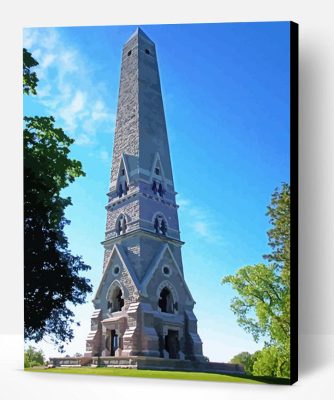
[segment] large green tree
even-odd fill
[[[253,373],[253,368],[254,360],[252,354],[246,351],[239,353],[233,357],[230,361],[230,363],[234,363],[243,365],[246,373],[250,375]]]
[[[232,310],[237,317],[238,323],[248,332],[252,334],[255,342],[264,337],[265,347],[254,364],[254,373],[276,376],[289,376],[290,372],[290,186],[284,182],[281,188],[274,191],[267,213],[272,227],[267,233],[269,245],[272,249],[271,253],[263,256],[269,262],[241,267],[234,275],[229,275],[223,278],[222,282],[231,284],[238,294],[232,301],[231,306]]]
[[[24,368],[31,368],[36,366],[40,366],[44,365],[44,355],[42,351],[38,350],[34,347],[30,346],[25,350],[24,355]]]
[[[57,128],[53,117],[24,117],[24,128],[23,132],[24,148],[24,281],[25,339],[39,341],[47,335],[62,350],[64,344],[73,338],[74,314],[70,307],[84,303],[87,293],[91,292],[92,288],[88,279],[80,275],[81,271],[86,271],[91,268],[83,262],[81,257],[72,255],[64,229],[70,221],[65,218],[65,208],[71,204],[71,198],[62,196],[62,191],[77,178],[85,175],[80,162],[69,157],[71,144],[75,141],[67,136],[61,128]],[[23,90],[26,95],[36,94],[37,76],[32,70],[38,63],[27,50],[23,51]]]

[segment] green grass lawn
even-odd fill
[[[285,384],[290,384],[288,379],[257,377],[245,376],[245,377],[212,373],[194,372],[172,371],[141,370],[133,369],[107,368],[91,368],[83,367],[77,368],[73,367],[71,368],[53,368],[49,369],[27,368],[26,371],[48,373],[63,373],[83,375],[115,376],[118,377],[136,377],[147,378],[168,379],[191,380],[223,382],[234,382],[260,384],[262,383]]]

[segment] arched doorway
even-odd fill
[[[165,349],[168,353],[170,359],[178,359],[179,357],[180,346],[179,341],[178,332],[179,331],[175,330],[168,329],[168,333],[165,337],[165,341],[164,346],[165,344]]]
[[[114,356],[115,355],[115,351],[118,349],[119,345],[119,338],[116,332],[116,330],[109,330],[107,331],[106,344],[107,353],[106,355]]]

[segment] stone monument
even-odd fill
[[[120,84],[111,173],[110,188],[108,195],[106,231],[104,242],[104,261],[102,277],[93,302],[95,309],[91,318],[91,329],[86,342],[85,362],[90,359],[92,366],[110,366],[155,369],[206,370],[243,373],[242,367],[235,364],[209,363],[202,353],[202,342],[197,331],[197,320],[193,311],[195,302],[185,280],[180,247],[185,243],[180,240],[178,213],[163,104],[155,45],[139,27],[124,45],[122,56]],[[71,359],[66,364],[82,364],[82,360]],[[54,365],[65,365],[62,359],[53,359]]]
[[[86,356],[146,356],[170,359],[203,361],[202,343],[197,331],[197,321],[192,309],[195,303],[184,278],[181,251],[183,243],[180,239],[178,215],[165,119],[155,44],[138,28],[123,47],[120,84],[111,173],[110,190],[108,195],[106,233],[104,243],[105,252],[102,278],[93,301],[95,308],[91,321],[91,329],[87,341]]]

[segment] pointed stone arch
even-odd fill
[[[124,213],[120,213],[116,220],[115,225],[115,231],[117,236],[121,235],[126,233],[128,226],[129,220],[128,216]]]
[[[192,305],[196,304],[187,285],[184,279],[182,271],[175,258],[168,244],[167,243],[162,246],[161,250],[154,259],[141,282],[141,292],[144,297],[148,296],[148,292],[147,288],[160,264],[166,252],[168,253],[171,259],[171,263],[175,268],[180,277],[180,284],[184,289],[187,295],[188,300],[186,300],[186,304]],[[162,281],[167,283],[167,280]]]
[[[158,152],[156,152],[154,156],[154,158],[151,169],[150,178],[150,180],[153,184],[153,181],[154,177],[160,177],[163,182],[165,181],[165,174],[161,160],[160,156]],[[156,173],[156,168],[160,169],[159,170],[159,174]]]
[[[128,190],[129,190],[130,178],[130,173],[126,155],[122,153],[118,170],[116,182],[116,190],[118,197],[122,197],[123,194],[127,194]]]
[[[157,288],[156,293],[156,294],[158,297],[161,291],[162,291],[164,287],[168,288],[171,292],[175,301],[178,301],[179,299],[178,293],[177,292],[173,284],[168,280],[163,280],[159,285]]]
[[[159,211],[153,214],[152,221],[153,227],[156,233],[161,234],[165,236],[168,231],[169,227],[169,225],[167,219],[163,213]],[[165,224],[165,229],[164,227]]]
[[[163,197],[167,189],[167,184],[163,167],[158,151],[155,155],[154,160],[152,164],[150,175],[150,182],[152,186],[152,190],[157,196],[157,194],[161,197]]]
[[[102,289],[108,276],[110,270],[113,263],[113,258],[117,255],[123,268],[123,271],[127,272],[129,284],[133,289],[133,295],[134,299],[139,297],[139,293],[140,291],[141,285],[131,264],[122,248],[116,244],[115,244],[112,249],[107,262],[100,284],[98,288],[95,296],[92,302],[96,302],[100,295]]]
[[[159,308],[161,312],[171,313],[173,314],[177,312],[178,306],[179,297],[177,292],[175,288],[170,281],[166,280],[163,280],[159,285],[156,291],[156,295],[158,299],[158,308]]]
[[[121,311],[124,306],[124,288],[123,286],[119,280],[114,280],[109,287],[106,294],[106,299],[108,307],[108,310],[110,313],[115,312]]]
[[[130,182],[130,173],[126,155],[125,153],[122,153],[118,170],[117,177],[117,183],[119,180],[120,176],[125,176],[128,182]],[[123,175],[123,171],[124,169],[124,173]]]

